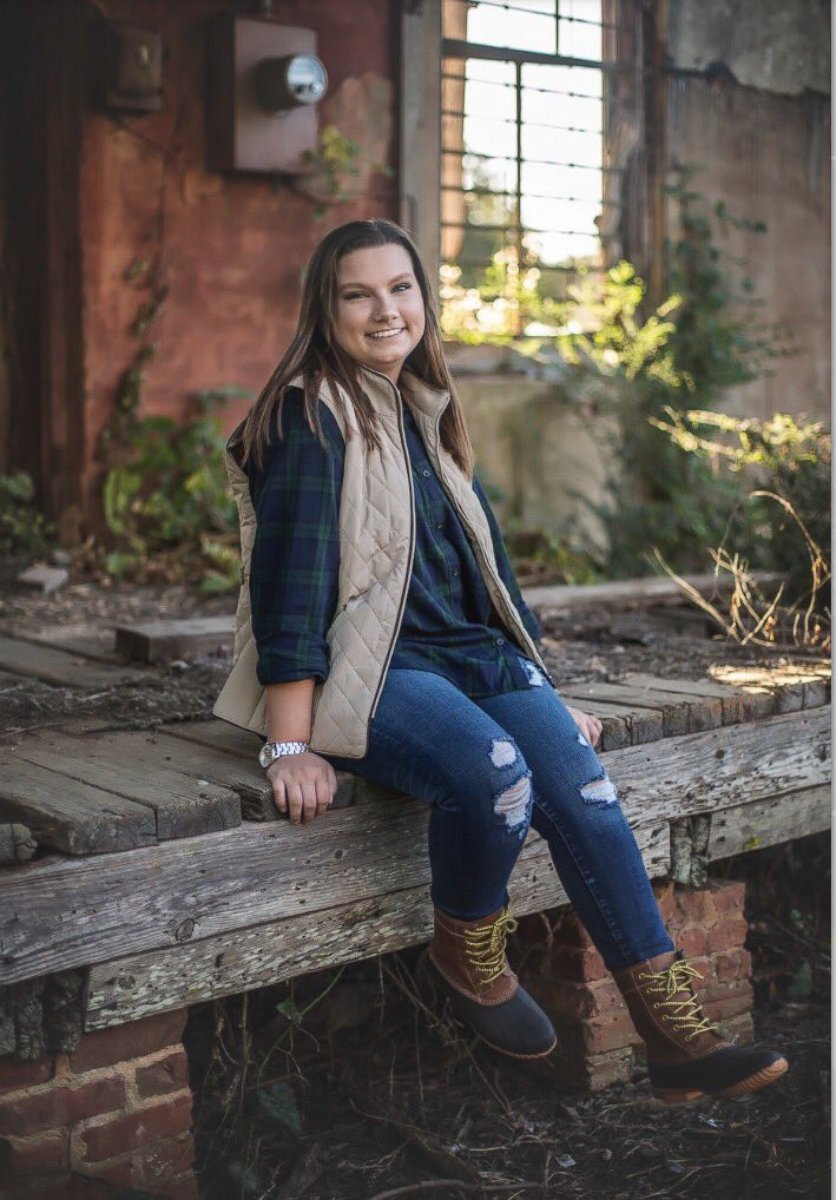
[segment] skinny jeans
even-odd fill
[[[327,756],[331,764],[391,789],[408,793],[431,806],[428,834],[432,904],[455,919],[474,920],[494,913],[508,903],[507,884],[530,826],[546,840],[557,873],[575,910],[610,970],[619,970],[673,949],[631,830],[622,811],[614,785],[563,702],[533,662],[521,658],[532,687],[472,700],[441,675],[422,670],[390,669],[370,729],[368,754],[361,760]]]

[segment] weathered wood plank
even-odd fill
[[[243,819],[256,821],[279,820],[279,814],[275,806],[271,788],[262,769],[251,753],[245,758],[169,735],[167,731],[148,736],[149,743],[158,751],[160,761],[183,773],[208,779],[214,783],[229,788],[240,797]],[[333,803],[334,808],[347,807],[354,803],[358,790],[358,778],[346,772],[337,772],[338,790]]]
[[[676,582],[666,576],[655,576],[586,585],[544,585],[527,587],[521,590],[527,605],[563,609],[586,605],[610,605],[614,607],[652,600],[657,604],[666,602],[681,603],[684,594]],[[713,573],[683,576],[684,580],[704,597],[711,597],[724,582],[716,579]],[[779,578],[774,572],[754,572],[755,576],[763,586]]]
[[[774,711],[782,713],[817,707],[829,701],[830,689],[830,668],[826,662],[806,664],[802,666],[746,667],[719,665],[712,669],[712,676],[720,682],[753,694],[765,691],[771,692],[775,698]]]
[[[157,951],[153,951],[94,966],[90,971],[85,1027],[90,1030],[134,1020],[142,1016],[273,984],[300,974],[399,949],[428,940],[432,929],[432,910],[425,880],[415,886],[325,910]],[[508,888],[512,912],[521,915],[566,903],[567,898],[551,864],[547,846],[536,834],[530,834]],[[665,874],[670,863],[668,824],[644,828],[639,835],[640,848],[649,876]]]
[[[115,626],[115,651],[133,661],[150,664],[169,661],[199,654],[207,654],[232,647],[235,624],[234,613],[226,616],[168,620],[135,624],[119,624]]]
[[[380,804],[341,810],[310,826],[292,826],[285,821],[245,825],[210,838],[194,838],[98,859],[26,865],[15,871],[13,887],[0,876],[0,984],[259,924],[404,889],[426,879],[427,865],[422,841],[427,810],[417,801],[393,797]],[[733,726],[666,740],[663,754],[654,746],[635,746],[601,755],[619,788],[627,817],[635,827],[655,826],[678,817],[736,805],[744,795],[752,802],[782,792],[821,785],[829,782],[829,708],[775,717],[756,725]]]
[[[41,845],[73,855],[97,854],[131,849],[154,844],[157,840],[155,814],[147,805],[135,803],[113,793],[56,773],[44,767],[4,753],[0,762],[0,818],[8,820],[22,821],[31,828]]]
[[[830,706],[778,716],[757,723],[732,726],[665,740],[663,753],[654,746],[633,746],[607,756],[627,814],[636,821],[680,818],[692,814],[717,810],[738,804],[744,795],[750,803],[778,793],[830,783],[831,774],[830,747]]]
[[[706,680],[661,679],[654,676],[641,673],[629,673],[623,677],[622,682],[626,685],[640,689],[646,687],[684,697],[700,697],[706,711],[716,723],[708,727],[717,727],[722,724],[734,724],[746,719],[744,704],[745,698],[738,689]],[[772,715],[772,707],[770,703],[770,711],[759,715]],[[764,693],[771,702],[771,693]]]
[[[818,786],[770,797],[766,799],[721,810],[712,815],[708,846],[708,859],[714,860],[778,844],[800,836],[823,832],[831,827],[831,789],[827,786]]]
[[[674,697],[670,694],[648,689],[639,689],[622,684],[603,681],[591,681],[584,684],[572,685],[572,695],[582,699],[589,705],[605,701],[620,703],[641,713],[647,709],[659,712],[662,718],[662,736],[675,736],[694,731],[690,710],[699,702]]]
[[[231,828],[241,822],[240,799],[230,788],[168,768],[160,763],[144,734],[120,733],[77,737],[57,732],[29,737],[12,750],[3,750],[0,761],[9,771],[20,760],[43,767],[59,776],[63,776],[150,807],[156,815],[156,836],[160,840],[193,836]]]
[[[235,726],[226,721],[214,718],[209,720],[181,722],[166,727],[165,732],[169,736],[237,756],[251,762],[255,761],[262,741],[256,733]]]
[[[136,672],[124,667],[97,663],[51,646],[0,635],[0,668],[13,674],[36,679],[55,685],[77,688],[84,687],[108,687],[137,678]]]
[[[657,709],[639,706],[635,704],[627,705],[616,701],[589,697],[587,684],[568,684],[558,689],[560,696],[573,707],[602,719],[606,717],[616,717],[623,720],[629,732],[631,745],[657,741],[664,736],[664,715]]]

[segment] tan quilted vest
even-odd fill
[[[398,391],[384,375],[364,370],[364,386],[379,419],[382,449],[369,451],[356,425],[350,402],[345,398],[352,435],[346,439],[344,471],[340,507],[340,563],[338,608],[327,634],[331,668],[326,681],[315,688],[311,745],[312,751],[359,759],[367,753],[368,727],[380,696],[400,626],[411,577],[415,538],[415,504]],[[545,667],[497,571],[488,522],[470,482],[440,443],[439,421],[450,397],[404,372],[403,388],[431,460],[469,538],[496,611],[516,644],[545,671]],[[256,522],[246,475],[228,451],[225,464],[240,517],[242,567],[234,646],[234,667],[214,707],[215,716],[265,735],[265,694],[256,677],[257,649],[251,623],[249,572]],[[330,392],[324,386],[320,396],[336,417],[345,438],[347,432]]]

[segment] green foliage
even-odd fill
[[[764,371],[770,358],[787,353],[775,330],[764,333],[754,323],[750,280],[738,282],[727,258],[713,243],[714,228],[736,223],[759,233],[763,225],[732,220],[721,203],[706,217],[699,195],[687,189],[688,172],[682,171],[671,193],[678,203],[680,238],[668,248],[670,296],[643,321],[640,314],[647,310],[646,287],[629,263],[620,263],[608,273],[602,295],[577,295],[592,323],[592,330],[561,338],[560,345],[565,358],[621,376],[629,384],[618,397],[619,436],[618,459],[623,470],[601,512],[610,544],[607,572],[614,577],[645,573],[651,549],[679,570],[703,569],[706,547],[719,545],[732,528],[751,548],[754,533],[743,512],[743,480],[719,469],[717,460],[693,454],[662,427],[673,413],[694,409],[709,410],[720,407],[729,388],[745,383]]]
[[[115,575],[143,578],[161,571],[169,578],[199,579],[202,590],[216,592],[231,589],[238,584],[237,521],[234,503],[229,495],[223,462],[224,438],[216,411],[229,397],[249,394],[233,387],[198,393],[192,415],[180,422],[164,416],[135,418],[118,451],[118,459],[106,474],[103,496],[106,523],[117,543],[105,560],[106,570]]]
[[[35,507],[35,488],[31,477],[25,471],[0,476],[0,554],[41,554],[47,549],[54,532]]]
[[[784,598],[790,605],[809,594],[811,583],[810,551],[820,557],[824,576],[830,573],[830,493],[832,438],[820,422],[800,421],[786,413],[776,413],[767,421],[702,410],[668,411],[666,420],[654,419],[653,423],[680,449],[709,463],[714,472],[728,471],[744,489],[753,475],[759,484],[730,514],[726,541],[756,567],[778,571],[786,581]],[[822,581],[822,592],[816,599],[819,609],[827,603]]]

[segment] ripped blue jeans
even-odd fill
[[[432,806],[428,834],[433,905],[457,919],[471,920],[493,913],[507,903],[507,884],[530,825],[547,841],[556,871],[575,909],[610,970],[618,970],[672,949],[634,837],[621,809],[615,788],[560,698],[532,662],[524,661],[534,687],[471,700],[440,675],[417,670],[390,669],[371,729],[368,755],[362,760],[328,757],[333,765],[418,798]]]

